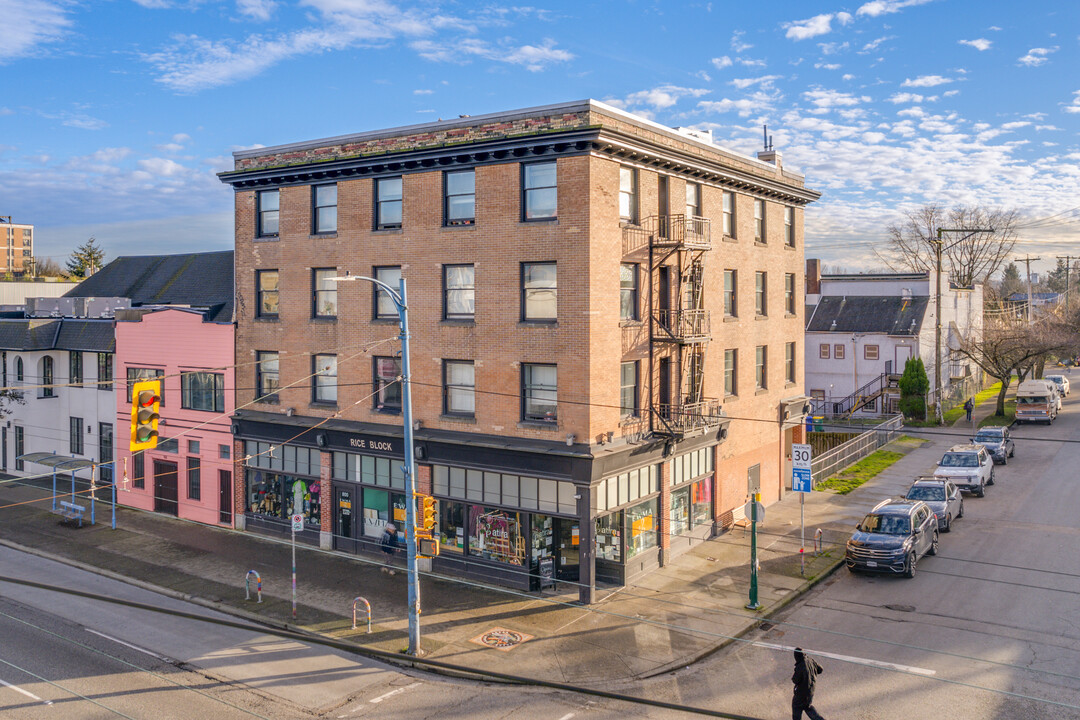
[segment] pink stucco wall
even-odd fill
[[[148,313],[139,321],[117,321],[116,326],[115,385],[117,402],[116,442],[117,478],[121,490],[118,495],[120,503],[148,510],[155,510],[155,461],[176,464],[177,513],[179,517],[209,524],[231,524],[233,489],[222,493],[221,472],[228,473],[228,481],[234,484],[230,417],[234,409],[234,325],[203,322],[203,314],[177,309],[168,309]],[[163,452],[160,448],[144,451],[145,473],[142,489],[136,486],[130,449],[130,406],[126,388],[127,368],[158,368],[164,372],[164,403],[160,411],[162,422],[159,430],[162,438],[178,438],[178,453]],[[181,373],[195,371],[224,374],[224,407],[221,413],[182,408]],[[189,497],[187,463],[191,457],[199,457],[201,493],[198,499]],[[222,458],[221,447],[228,448],[230,457]],[[222,523],[222,504],[229,517]],[[191,443],[198,442],[198,451],[194,453]]]

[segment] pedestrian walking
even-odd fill
[[[823,716],[813,707],[813,698],[817,674],[823,673],[823,668],[812,658],[806,656],[801,648],[795,648],[794,652],[795,664],[792,679],[794,686],[794,693],[792,703],[792,720],[801,720],[804,712],[810,720],[824,720]]]
[[[396,540],[396,526],[392,523],[388,523],[380,540],[380,546],[386,558],[386,565],[382,569],[383,572],[387,572],[391,575],[396,575],[396,571],[391,566],[395,552]]]
[[[973,408],[974,408],[973,399],[969,397],[965,403],[963,407],[966,413],[966,421],[971,423]]]

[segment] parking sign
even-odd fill
[[[812,491],[811,463],[812,457],[811,446],[807,444],[792,444],[792,491],[808,493]]]
[[[299,532],[303,531],[303,523],[304,519],[302,514],[293,514],[291,517],[292,530],[295,532]]]

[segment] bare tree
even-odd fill
[[[1021,382],[1044,365],[1047,357],[1053,353],[1075,352],[1078,341],[1078,316],[1067,317],[1062,313],[1048,313],[1031,325],[1010,311],[985,314],[982,336],[978,339],[962,341],[958,352],[969,359],[1001,383],[995,414],[1003,416],[1005,412],[1005,399],[1013,374]]]
[[[994,233],[978,233],[965,238],[952,233],[945,236],[945,265],[949,280],[963,287],[984,283],[999,270],[1016,242],[1017,211],[985,208],[981,206],[960,206],[948,210],[936,204],[929,204],[906,214],[900,224],[889,226],[885,249],[875,252],[880,260],[894,270],[923,272],[935,269],[937,232],[939,228],[994,228]]]

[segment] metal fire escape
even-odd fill
[[[699,434],[720,425],[722,415],[719,399],[704,397],[704,375],[707,345],[711,337],[709,311],[704,308],[704,261],[711,246],[709,219],[679,215],[662,215],[647,218],[636,228],[626,230],[637,233],[636,242],[649,245],[650,311],[650,353],[659,367],[658,387],[651,395],[652,430],[655,434],[679,439]]]

